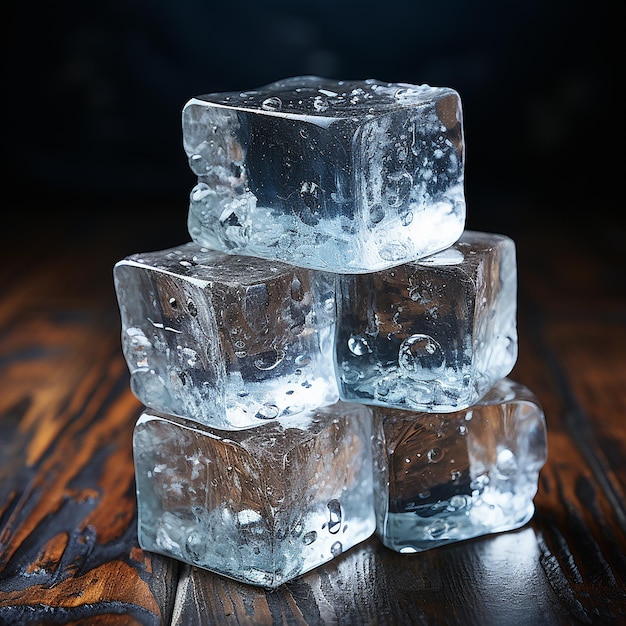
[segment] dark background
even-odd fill
[[[134,231],[133,245],[146,251],[187,241],[187,196],[195,182],[182,148],[181,109],[189,98],[206,92],[251,89],[283,77],[310,73],[337,79],[375,79],[453,87],[461,94],[465,119],[467,227],[510,233],[536,223],[537,228],[613,222],[601,237],[623,236],[623,171],[621,162],[624,143],[623,50],[618,29],[623,23],[618,1],[575,2],[562,0],[495,1],[479,0],[352,2],[292,2],[241,0],[236,2],[115,0],[103,3],[67,1],[48,3],[37,0],[7,8],[4,41],[3,190],[5,196],[2,235],[5,245],[24,233],[50,240],[60,236],[83,237],[103,227]]]

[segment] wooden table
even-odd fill
[[[519,222],[509,233],[518,243],[520,356],[511,377],[534,390],[545,410],[549,434],[549,459],[541,473],[534,518],[522,528],[408,556],[391,552],[373,537],[329,563],[273,591],[252,587],[143,551],[138,547],[131,436],[141,406],[130,392],[128,372],[121,353],[119,316],[112,283],[112,265],[127,254],[172,246],[184,241],[168,239],[166,227],[154,238],[139,236],[141,211],[136,219],[120,216],[116,233],[104,226],[107,216],[63,232],[52,219],[34,235],[6,229],[0,280],[0,624],[163,625],[228,624],[457,624],[461,625],[626,624],[626,266],[623,253],[624,231],[583,227],[562,233],[558,222],[542,221],[540,230]]]

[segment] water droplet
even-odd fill
[[[205,541],[203,541],[202,535],[198,531],[192,530],[187,537],[185,544],[185,550],[191,561],[196,563],[200,561],[205,548]]]
[[[189,313],[192,317],[196,317],[197,315],[197,309],[195,304],[193,301],[189,300],[187,304],[187,306]]]
[[[427,455],[429,462],[433,463],[437,463],[443,459],[445,455],[445,451],[440,448],[436,447],[428,451]]]
[[[457,429],[457,431],[460,436],[464,436],[467,434],[468,430],[467,426],[464,424],[460,424]]]
[[[430,336],[421,334],[414,334],[403,341],[399,350],[399,365],[407,376],[415,380],[434,380],[440,376],[445,366],[445,358],[442,350],[439,344]]]
[[[355,384],[359,380],[361,376],[358,370],[351,368],[345,365],[341,374],[341,380],[345,383],[349,385]]]
[[[409,197],[413,182],[412,176],[407,172],[396,172],[389,175],[384,188],[383,193],[384,198],[387,204],[392,207],[397,207],[404,203]]]
[[[441,520],[435,520],[429,527],[425,529],[428,534],[433,538],[438,538],[442,536],[447,530],[447,525],[445,521]]]
[[[453,470],[449,473],[451,474],[451,479],[452,481],[456,481],[460,478],[461,474],[462,473],[458,470]]]
[[[394,96],[397,100],[401,100],[410,99],[415,97],[420,94],[420,90],[414,87],[407,87],[405,88],[400,88],[395,91]]]
[[[265,420],[269,419],[273,419],[277,417],[279,413],[279,408],[275,405],[270,403],[266,403],[260,407],[258,411],[255,415],[256,418]]]
[[[193,202],[200,202],[206,198],[211,194],[211,190],[209,186],[205,183],[198,183],[192,190],[190,195]]]
[[[178,350],[182,358],[186,359],[188,365],[193,366],[197,364],[200,359],[200,355],[196,351],[191,348],[178,346]]]
[[[371,224],[378,224],[384,219],[385,215],[385,211],[380,204],[376,204],[370,208],[369,213],[369,220]]]
[[[332,556],[335,557],[339,556],[342,552],[343,551],[343,547],[341,542],[337,541],[337,542],[333,543],[330,549],[331,551]]]
[[[418,497],[422,499],[424,499],[429,498],[431,494],[430,490],[426,489],[418,493]]]
[[[294,276],[291,283],[291,298],[298,302],[302,301],[304,294],[302,284],[298,277]]]
[[[317,536],[317,532],[315,531],[310,531],[303,536],[303,542],[306,546],[311,544],[316,540]]]
[[[414,547],[410,546],[405,546],[400,549],[400,553],[406,554],[413,553],[417,553],[417,551]]]
[[[356,356],[361,356],[368,353],[373,352],[369,345],[368,338],[365,336],[360,334],[358,335],[351,335],[348,340],[347,343],[350,352]]]
[[[451,508],[457,510],[465,508],[467,504],[467,500],[465,496],[461,495],[456,495],[451,498],[449,503]]]
[[[329,520],[327,525],[328,531],[332,534],[336,534],[340,529],[342,518],[342,512],[341,508],[340,503],[337,499],[333,499],[328,502],[327,506],[329,511]]]
[[[319,95],[314,98],[313,103],[313,107],[316,111],[321,112],[323,112],[327,110],[329,105],[328,104],[327,100],[321,96],[320,97]]]
[[[403,226],[408,226],[412,223],[413,219],[414,216],[412,211],[409,211],[402,217],[401,222]]]
[[[256,356],[254,361],[254,365],[258,370],[267,371],[276,368],[283,360],[285,356],[285,351],[273,349]]]
[[[496,464],[496,468],[500,475],[506,478],[514,476],[518,468],[517,460],[513,452],[509,448],[505,448],[498,452]]]
[[[309,364],[311,360],[309,356],[304,354],[302,354],[295,357],[294,361],[295,365],[299,366],[305,366]],[[300,373],[302,372],[297,372]]]
[[[265,110],[270,111],[279,111],[282,107],[282,102],[280,98],[274,96],[265,99],[260,106]]]
[[[176,298],[172,297],[170,297],[168,302],[172,308],[177,308],[178,304]]]

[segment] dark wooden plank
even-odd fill
[[[241,624],[342,624],[509,624],[566,623],[562,618],[568,615],[568,608],[545,582],[545,576],[540,560],[541,554],[534,527],[529,525],[518,531],[477,539],[414,555],[403,555],[387,550],[374,537],[329,563],[273,591],[267,591],[234,582],[198,569],[192,569],[180,586],[179,611],[174,611],[175,625],[224,623]]]
[[[88,258],[80,265],[70,254],[5,282],[5,297],[0,308],[0,450],[4,457],[0,469],[0,624],[70,623],[129,624],[159,624],[170,617],[178,563],[142,552],[137,543],[131,432],[140,407],[129,391],[127,370],[119,349],[119,327],[111,308],[99,308],[110,299],[111,290],[96,279]]]

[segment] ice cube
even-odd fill
[[[339,397],[332,366],[332,349],[335,319],[334,276],[281,263],[206,250],[191,242],[167,250],[132,255],[115,264],[114,279],[122,323],[122,347],[130,371],[132,391],[143,404],[164,413],[189,418],[216,428],[249,428],[267,420],[334,403]]]
[[[140,545],[144,549],[163,554],[250,584],[273,588],[335,557],[372,535],[375,529],[372,481],[372,411],[364,405],[340,403],[300,415],[287,421],[280,419],[252,429],[225,433],[179,418],[163,416],[147,409],[136,423],[133,442],[137,488]]]
[[[547,456],[546,428],[543,410],[536,396],[526,387],[507,378],[498,382],[479,403],[470,408],[450,414],[419,413],[374,406],[374,444],[377,533],[384,544],[395,551],[406,553],[419,552],[448,543],[517,528],[525,524],[534,514],[534,499],[538,486],[538,476]]]
[[[359,273],[382,269],[437,252],[454,243],[461,235],[465,221],[464,170],[464,136],[459,93],[449,88],[365,80],[341,81],[311,76],[284,79],[252,91],[201,95],[190,99],[183,109],[182,120],[184,150],[198,182],[189,195],[188,229],[192,239],[207,247],[228,252],[282,260],[303,266],[341,273]]]
[[[452,412],[475,404],[497,381],[510,373],[517,359],[517,276],[515,243],[505,235],[466,230],[458,242],[446,250],[425,259],[373,273],[338,276],[337,302],[338,308],[336,351],[336,365],[341,399],[417,411]]]

